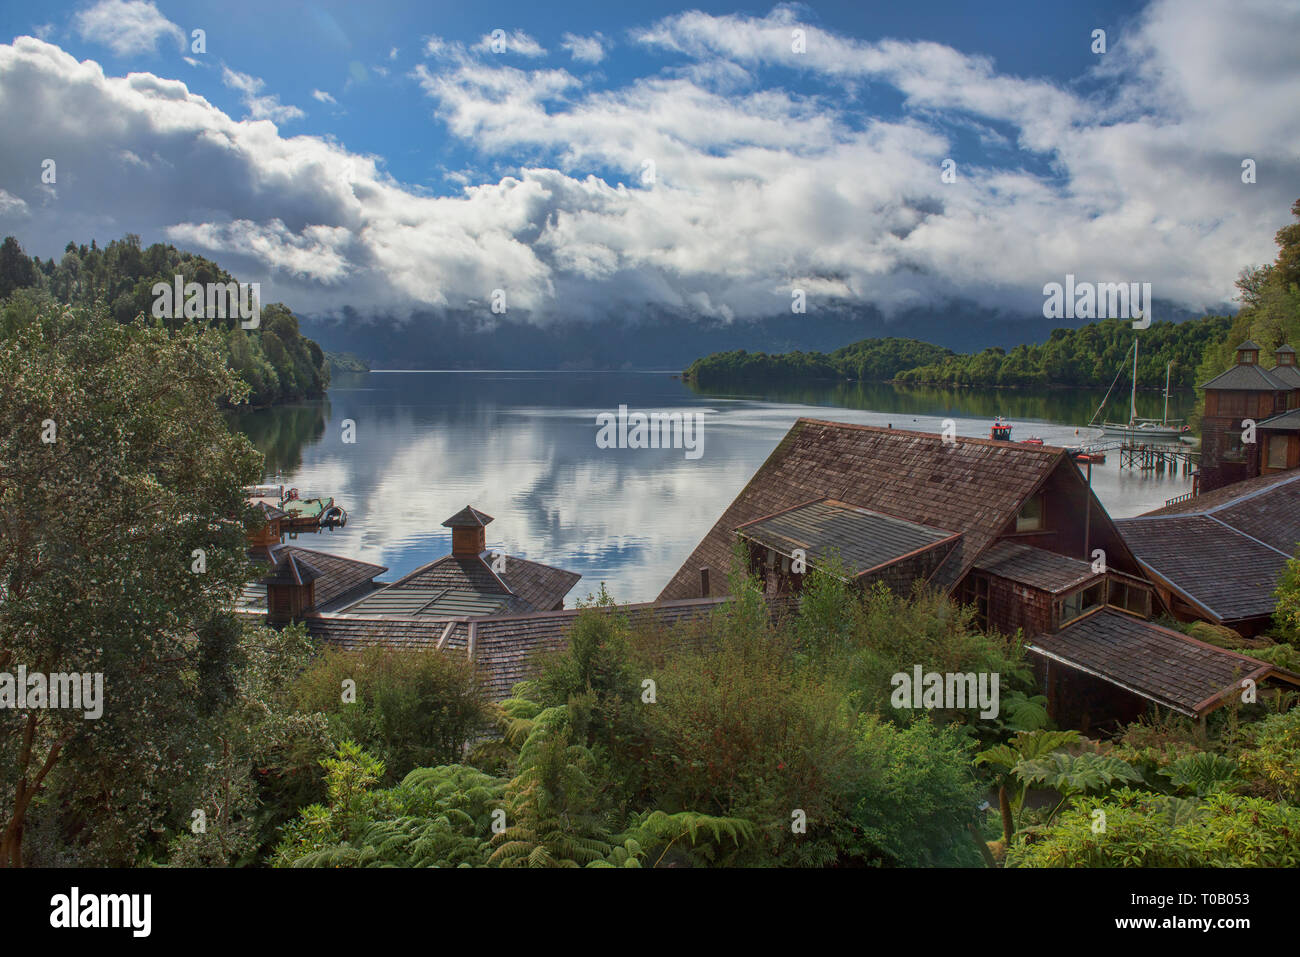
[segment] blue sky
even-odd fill
[[[77,30],[75,15],[93,5],[84,3],[47,3],[33,9],[9,8],[0,13],[0,37],[42,32],[78,59],[95,59],[111,72],[147,71],[179,79],[233,117],[244,113],[239,92],[221,84],[220,66],[260,78],[280,101],[304,109],[304,118],[285,126],[285,131],[336,137],[351,150],[381,155],[393,177],[440,192],[449,191],[442,171],[480,165],[486,170],[505,170],[512,164],[486,157],[440,128],[427,102],[413,96],[409,71],[427,60],[422,51],[430,34],[470,46],[495,29],[524,31],[548,51],[539,57],[503,56],[505,62],[533,67],[552,65],[585,70],[593,89],[616,89],[637,78],[686,61],[684,56],[657,56],[627,38],[627,32],[692,8],[719,15],[744,12],[763,18],[773,6],[740,7],[723,3],[682,4],[673,2],[541,4],[531,2],[468,4],[462,2],[286,4],[236,2],[215,14],[210,3],[162,3],[156,9],[183,30],[205,29],[208,54],[188,54],[162,36],[154,48],[120,53]],[[985,5],[960,0],[922,4],[850,3],[789,5],[806,22],[850,36],[931,41],[995,60],[1003,73],[1048,77],[1063,84],[1076,83],[1097,60],[1085,39],[1098,27],[1112,35],[1141,8],[1133,2],[1047,4],[1034,0]],[[584,65],[562,47],[565,34],[605,37],[607,48],[601,62]],[[759,70],[763,79],[806,94],[827,89],[816,77],[778,67]],[[889,88],[863,88],[854,97],[863,111],[898,114],[900,97]],[[312,96],[317,89],[337,99],[337,108]],[[964,145],[978,156],[979,142],[968,136]]]
[[[203,252],[305,312],[357,310],[396,315],[429,308],[478,309],[496,288],[507,288],[514,316],[535,321],[653,307],[728,319],[782,311],[796,287],[813,303],[869,302],[889,310],[961,297],[1022,310],[1041,302],[1041,287],[1071,271],[1082,279],[1154,282],[1156,298],[1198,309],[1223,303],[1242,264],[1271,259],[1271,237],[1300,187],[1299,3],[1265,0],[1126,3],[858,3],[740,7],[717,4],[464,3],[204,4],[142,0],[85,0],[0,11],[0,232],[16,234],[30,252],[57,257],[68,238],[106,240],[129,231]],[[43,159],[59,163],[55,185],[38,178]],[[1241,161],[1258,163],[1257,182],[1241,182]],[[206,53],[191,50],[191,30],[205,30]],[[940,181],[940,165],[955,162],[956,182]],[[1106,53],[1093,52],[1095,29],[1106,30]]]

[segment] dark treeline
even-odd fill
[[[1134,330],[1129,320],[1108,319],[1077,329],[1055,329],[1046,343],[1017,346],[1009,352],[997,347],[973,354],[948,356],[937,362],[907,370],[896,377],[899,382],[967,387],[976,386],[1021,387],[1044,386],[1107,387],[1118,378],[1122,383],[1131,384],[1132,368],[1129,356],[1135,336],[1141,336],[1137,376],[1140,388],[1164,388],[1168,362],[1174,362],[1169,379],[1171,388],[1190,389],[1197,383],[1196,372],[1206,350],[1221,343],[1232,321],[1221,315],[1178,323],[1154,322],[1144,330]]]
[[[1022,344],[1008,351],[998,346],[968,355],[912,339],[888,338],[862,340],[829,353],[797,352],[775,355],[737,351],[718,353],[696,360],[683,375],[700,386],[741,382],[784,383],[825,379],[851,379],[953,387],[1108,387],[1117,378],[1128,384],[1132,367],[1125,362],[1135,335],[1142,335],[1138,371],[1139,387],[1163,387],[1167,363],[1174,361],[1170,382],[1173,388],[1191,388],[1197,383],[1196,371],[1208,349],[1217,349],[1225,339],[1232,321],[1229,317],[1212,316],[1180,323],[1158,322],[1136,333],[1128,320],[1108,319],[1077,329],[1056,329],[1045,344]]]
[[[849,378],[878,381],[894,379],[899,373],[924,364],[936,362],[955,355],[951,350],[912,339],[889,337],[862,340],[828,353],[814,352],[793,352],[778,354],[737,350],[716,353],[697,360],[685,371],[684,378],[701,386],[739,382],[762,382],[767,383]]]
[[[15,237],[6,237],[0,247],[0,301],[16,296],[29,299],[47,296],[60,303],[87,307],[124,325],[142,315],[175,330],[194,321],[183,317],[155,320],[152,316],[155,283],[173,284],[179,274],[185,283],[231,283],[237,279],[208,259],[160,243],[142,249],[139,236],[129,234],[100,249],[93,240],[89,247],[69,242],[59,262],[26,256]],[[298,320],[284,304],[276,303],[261,306],[260,327],[244,330],[236,317],[206,320],[224,335],[226,362],[250,387],[249,403],[257,407],[323,395],[329,381],[329,369],[323,352],[316,343],[300,334]],[[14,330],[4,329],[6,337]]]

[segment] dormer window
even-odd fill
[[[1044,498],[1043,494],[1039,493],[1027,500],[1018,515],[1016,521],[1016,532],[1041,531],[1045,526],[1044,515],[1045,517]]]

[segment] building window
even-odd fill
[[[1101,581],[1093,585],[1070,594],[1061,600],[1060,607],[1059,625],[1063,626],[1067,623],[1100,606],[1103,602],[1105,595],[1105,582]]]
[[[1267,465],[1268,468],[1285,469],[1287,465],[1289,437],[1285,435],[1274,435],[1269,437]]]
[[[1045,527],[1044,520],[1044,496],[1040,493],[1030,498],[1022,508],[1016,519],[1016,532],[1041,530]]]
[[[1149,618],[1151,613],[1151,593],[1146,587],[1120,579],[1112,578],[1109,584],[1109,595],[1106,603],[1116,608],[1124,610],[1145,619]]]
[[[1232,428],[1224,435],[1224,446],[1221,460],[1227,462],[1243,462],[1245,458],[1245,452],[1241,437],[1240,429]]]

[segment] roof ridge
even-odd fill
[[[324,557],[377,568],[383,571],[388,571],[389,567],[343,555],[308,548],[293,544],[283,543],[279,547],[291,552],[294,551],[305,552],[311,555],[318,555]]]
[[[1232,505],[1239,505],[1243,502],[1249,502],[1251,499],[1284,485],[1288,485],[1300,478],[1300,470],[1293,475],[1279,480],[1241,494],[1237,497],[1228,499],[1220,505],[1210,506],[1200,515],[1212,515],[1221,508],[1226,508]],[[1291,554],[1286,556],[1291,559]]]
[[[944,439],[941,433],[915,430],[888,428],[859,423],[842,422],[805,416],[797,418],[795,424],[803,423],[887,434],[911,435],[918,438],[934,440],[946,445],[948,441]],[[983,447],[1003,448],[1040,454],[1064,454],[1065,447],[1048,445],[1028,445],[1024,443],[993,440],[981,437],[954,435],[952,440],[957,443],[972,444]]]
[[[1233,532],[1277,553],[1285,558],[1289,559],[1294,556],[1289,555],[1281,550],[1225,522],[1210,512],[1205,512],[1205,517],[1221,525],[1225,528]]]

